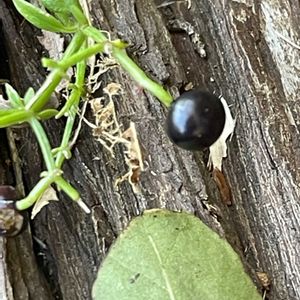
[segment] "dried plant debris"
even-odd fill
[[[123,131],[121,126],[118,122],[116,114],[115,107],[113,100],[113,96],[116,96],[120,94],[122,90],[120,85],[116,83],[109,83],[103,90],[108,97],[108,102],[105,97],[101,97],[90,100],[91,107],[95,117],[95,124],[92,125],[93,129],[93,134],[96,138],[109,152],[115,158],[114,150],[115,144],[123,144],[125,148],[124,154],[125,158],[125,162],[128,167],[128,172],[116,180],[115,185],[117,188],[118,184],[126,180],[130,183],[135,193],[139,192],[138,184],[139,182],[141,172],[144,171],[144,166],[140,147],[134,122],[130,122],[130,126],[127,130]]]
[[[123,142],[121,129],[116,116],[115,106],[112,97],[118,95],[121,90],[121,86],[116,83],[110,83],[103,91],[107,94],[109,98],[108,103],[104,95],[103,97],[95,98],[90,101],[91,107],[95,117],[95,124],[93,127],[93,134],[97,139],[110,153],[114,157],[115,157],[113,149],[117,143]]]
[[[259,281],[265,290],[269,291],[271,283],[270,279],[267,273],[263,272],[256,272],[257,278],[258,276]]]
[[[138,184],[141,173],[144,169],[143,161],[140,148],[134,123],[132,122],[127,130],[123,131],[122,127],[119,123],[117,117],[113,97],[122,94],[122,88],[120,84],[112,82],[103,88],[104,96],[91,99],[89,102],[95,118],[95,124],[92,124],[86,120],[85,121],[89,126],[93,128],[93,134],[95,137],[111,155],[113,158],[115,157],[114,148],[116,144],[123,144],[125,148],[124,154],[126,163],[128,167],[128,172],[116,180],[115,185],[117,187],[119,183],[128,180],[132,187],[134,192],[138,193]],[[96,61],[88,78],[87,86],[88,86],[90,94],[93,95],[100,87],[102,83],[100,79],[101,75],[113,68],[118,66],[114,58],[108,55]]]
[[[108,57],[102,57],[96,61],[92,68],[93,70],[92,74],[90,76],[89,74],[87,85],[89,88],[91,94],[93,94],[98,90],[102,83],[100,79],[101,76],[108,71],[118,66],[117,61],[116,63],[115,59],[110,56],[106,56]]]
[[[105,106],[105,97],[96,98],[92,98],[92,96],[100,87],[102,82],[99,79],[102,74],[113,68],[117,66],[116,62],[113,58],[109,57],[102,57],[101,60],[99,58],[96,62],[94,59],[89,62],[90,72],[87,80],[86,87],[87,92],[84,97],[91,100],[83,103],[81,110],[78,114],[79,114],[79,123],[76,130],[73,138],[70,144],[71,148],[75,143],[79,134],[82,124],[82,120],[86,123],[95,131],[97,131],[97,125],[95,125],[86,120],[84,116],[86,111],[87,105],[90,104],[95,115]],[[105,88],[106,93],[112,96],[119,93],[117,92],[121,89],[119,84],[112,83]],[[110,110],[114,111],[114,108],[109,107],[114,104],[112,103],[106,108]],[[65,97],[67,97],[68,90],[65,90]],[[111,97],[110,98],[111,102],[112,102]]]
[[[56,201],[60,200],[58,199],[56,191],[50,186],[49,187],[43,194],[36,202],[32,210],[31,215],[31,219],[34,219],[36,215],[40,212],[43,207],[48,205],[50,201]]]
[[[126,147],[125,153],[125,161],[129,169],[127,173],[120,178],[116,180],[116,185],[125,180],[128,180],[132,187],[134,192],[137,193],[139,192],[139,188],[138,184],[140,180],[140,174],[144,171],[144,167],[142,154],[138,139],[136,130],[134,122],[130,122],[130,127],[122,134],[122,138],[124,138],[127,142],[123,143]]]
[[[232,204],[231,199],[231,190],[229,186],[226,178],[222,172],[219,169],[215,168],[212,172],[214,181],[215,181],[219,190],[221,197],[221,198],[224,203],[225,204],[229,206]]]

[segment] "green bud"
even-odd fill
[[[40,120],[46,120],[51,118],[57,115],[58,111],[54,109],[45,109],[47,110],[43,110],[43,111],[38,113],[37,115]]]

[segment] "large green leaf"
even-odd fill
[[[144,215],[133,220],[126,231],[122,233],[110,250],[100,269],[92,291],[93,298],[98,300],[158,300],[162,299],[181,300],[256,300],[261,298],[249,277],[245,272],[238,256],[227,242],[221,238],[194,216],[186,213],[177,213],[164,210],[149,210]]]
[[[75,27],[66,26],[54,17],[46,12],[42,10],[28,2],[24,0],[13,0],[14,5],[20,14],[29,22],[38,28],[53,32],[74,32],[78,29]]]
[[[78,0],[41,0],[42,4],[48,9],[53,12],[66,12],[70,13],[70,7],[74,5],[80,8],[80,5]]]

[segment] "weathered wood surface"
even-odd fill
[[[109,71],[103,77],[102,87],[112,81],[122,83],[123,94],[115,101],[119,122],[126,128],[131,120],[135,123],[148,167],[141,177],[141,194],[136,196],[127,182],[122,183],[117,192],[114,186],[115,179],[127,172],[122,147],[117,147],[115,160],[95,140],[89,127],[83,126],[71,159],[64,167],[65,176],[79,189],[83,198],[92,209],[92,214],[88,216],[62,194],[58,203],[52,203],[39,214],[25,233],[15,239],[0,240],[0,299],[90,299],[90,292],[97,269],[114,239],[133,217],[147,208],[162,207],[193,212],[212,228],[227,238],[240,254],[254,279],[256,271],[266,272],[273,283],[267,297],[272,300],[300,299],[300,208],[299,204],[300,188],[300,110],[299,106],[300,78],[299,3],[295,1],[191,1],[190,10],[186,1],[167,5],[167,1],[138,0],[100,1],[93,0],[89,6],[95,25],[131,42],[130,53],[150,75],[161,81],[176,95],[188,82],[223,95],[231,105],[237,120],[235,133],[229,145],[229,155],[224,164],[224,170],[232,190],[233,206],[228,208],[222,203],[216,185],[206,167],[207,152],[193,154],[182,151],[171,145],[164,132],[165,109],[151,95],[142,91],[120,68]],[[0,16],[9,63],[12,84],[23,92],[29,85],[37,87],[45,75],[38,58],[47,54],[36,37],[42,34],[18,17],[9,0],[0,1]],[[27,191],[34,186],[43,167],[37,144],[29,129],[18,129],[16,143],[21,156],[24,184]],[[62,122],[51,122],[46,125],[53,144],[57,146],[62,130]],[[13,183],[12,173],[1,173],[1,182]],[[5,135],[1,134],[1,149],[6,146]],[[3,155],[1,150],[1,166],[5,166]],[[93,116],[88,113],[87,118],[93,122]],[[204,59],[203,44],[206,55]]]

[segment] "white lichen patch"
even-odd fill
[[[170,27],[171,25],[173,29],[179,29],[185,31],[189,36],[196,52],[199,54],[201,58],[206,58],[207,54],[205,49],[206,45],[202,39],[196,28],[189,22],[181,18],[173,20],[170,24]]]

